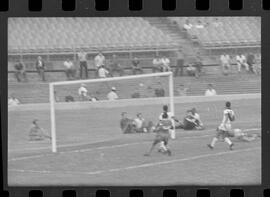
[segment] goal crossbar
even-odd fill
[[[56,138],[56,134],[55,113],[55,97],[54,86],[65,85],[77,84],[82,83],[86,83],[90,82],[92,83],[103,82],[116,81],[133,79],[142,78],[153,77],[157,77],[168,76],[169,78],[169,98],[170,110],[173,115],[174,113],[174,96],[173,77],[173,73],[171,72],[161,72],[159,73],[144,74],[138,75],[125,76],[117,77],[106,78],[94,79],[79,80],[69,81],[65,81],[53,82],[49,83],[49,92],[50,110],[51,130],[52,148],[52,152],[57,152]]]

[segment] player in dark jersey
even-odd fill
[[[169,148],[168,147],[168,143],[170,136],[169,130],[173,127],[173,125],[172,121],[169,117],[167,113],[163,113],[162,118],[159,122],[156,128],[156,136],[148,153],[145,154],[145,156],[150,156],[151,153],[156,145],[162,142],[164,143],[164,153],[168,154],[170,157],[171,153],[171,152]]]

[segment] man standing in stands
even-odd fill
[[[20,60],[17,60],[19,61],[14,65],[15,71],[15,76],[18,82],[21,82],[22,81],[22,77],[26,83],[27,79],[26,74],[25,64]]]
[[[136,75],[139,71],[139,74],[143,74],[143,71],[139,64],[140,64],[140,62],[137,57],[133,57],[135,58],[132,60],[132,69],[133,75]]]
[[[177,51],[176,52],[177,59],[176,66],[175,76],[179,76],[178,75],[180,69],[180,76],[183,76],[184,62],[184,57],[183,53],[181,49],[180,49]]]
[[[255,56],[254,55],[250,53],[250,54],[247,55],[247,63],[249,68],[249,72],[251,73],[255,73],[253,67],[254,62],[255,64]]]
[[[166,72],[171,71],[170,65],[170,61],[169,58],[168,58],[165,56],[163,56],[162,60],[162,64],[163,72]]]
[[[124,71],[119,62],[116,55],[114,54],[113,53],[112,58],[109,66],[111,73],[112,77],[114,73],[118,73],[121,77],[122,76],[124,75]]]
[[[64,61],[65,70],[68,81],[69,80],[75,79],[75,76],[76,70],[72,61],[68,58],[66,61]]]
[[[41,56],[38,56],[36,63],[36,68],[38,73],[42,80],[42,81],[46,81],[45,76],[45,65],[44,61],[43,61]]]
[[[104,66],[105,65],[101,65],[98,70],[98,74],[99,78],[104,78],[108,77],[110,73],[109,72]]]
[[[228,54],[224,54],[220,56],[221,65],[222,67],[222,71],[224,75],[228,75],[228,73],[230,69],[230,58]]]
[[[95,56],[94,60],[96,69],[96,76],[98,76],[98,73],[101,66],[105,66],[105,56],[103,55],[101,51]]]
[[[82,50],[78,53],[78,57],[80,66],[80,78],[83,79],[83,72],[85,73],[85,77],[87,80],[88,76],[88,72],[87,59],[87,53]]]
[[[214,89],[212,84],[208,84],[208,87],[205,92],[205,96],[216,96],[217,94],[215,89]]]
[[[162,62],[160,57],[158,56],[160,55],[156,55],[152,62],[153,64],[152,72],[155,73],[157,72],[155,71],[159,72],[162,72]]]

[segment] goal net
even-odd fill
[[[122,135],[120,124],[121,115],[124,111],[130,119],[135,118],[138,113],[141,113],[144,119],[156,123],[158,116],[162,111],[162,105],[168,105],[171,112],[174,114],[174,107],[173,76],[172,72],[157,73],[107,78],[80,80],[72,81],[54,82],[49,84],[50,96],[50,117],[51,125],[52,151],[57,153],[57,148],[70,145],[83,144],[110,139]]]

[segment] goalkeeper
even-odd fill
[[[29,140],[32,141],[38,141],[46,139],[46,138],[51,139],[51,137],[47,134],[43,128],[38,125],[38,120],[36,119],[35,118],[32,122],[32,123],[29,134]]]

